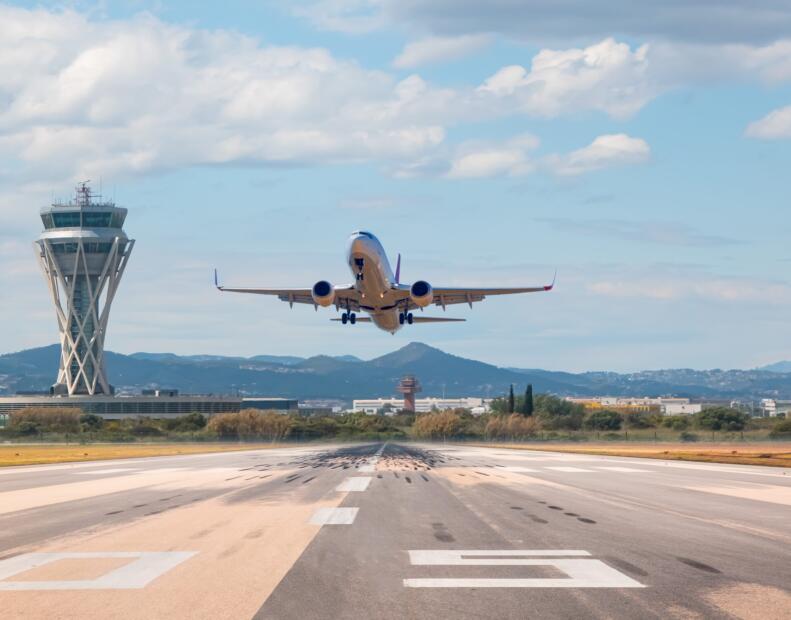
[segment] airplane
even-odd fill
[[[412,310],[422,310],[432,304],[440,306],[445,310],[448,305],[467,303],[472,309],[472,304],[483,300],[488,296],[550,291],[554,287],[555,277],[550,285],[534,287],[500,288],[461,288],[435,287],[423,280],[416,281],[410,285],[400,283],[401,254],[398,255],[395,275],[392,271],[382,244],[374,235],[366,231],[361,230],[353,232],[348,241],[347,262],[355,278],[354,285],[334,285],[324,280],[317,281],[312,288],[231,288],[220,285],[216,268],[214,274],[216,287],[219,291],[277,296],[280,300],[288,302],[293,309],[293,303],[310,304],[315,308],[335,306],[336,311],[344,310],[340,318],[330,319],[345,324],[372,323],[382,330],[395,334],[404,324],[450,322],[462,322],[466,319],[453,318],[414,316]],[[365,311],[370,317],[357,317],[356,312]]]

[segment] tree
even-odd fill
[[[534,411],[533,390],[532,384],[528,384],[525,393],[523,405],[522,409],[522,413],[526,416],[532,416]]]
[[[603,409],[592,413],[585,419],[584,424],[585,428],[596,430],[600,430],[611,431],[620,430],[623,418],[619,412]]]
[[[715,431],[723,430],[728,431],[740,431],[744,429],[749,419],[749,416],[729,407],[710,407],[694,415],[698,427],[704,429]]]
[[[577,430],[581,427],[585,412],[583,406],[549,394],[540,394],[535,397],[535,406],[536,416],[541,419],[543,427],[548,430],[557,430],[561,429],[572,430]]]
[[[510,387],[508,399],[508,413],[511,414],[515,412],[515,399],[513,385],[511,383]]]

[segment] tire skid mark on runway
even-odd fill
[[[711,566],[693,559],[682,557],[675,557],[678,561],[686,565],[701,571],[712,574],[721,574],[721,571]]]

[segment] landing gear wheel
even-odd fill
[[[399,324],[402,325],[405,323],[405,317],[404,313],[399,313]]]
[[[349,318],[348,314],[344,312],[341,316],[341,321],[344,325],[348,323]]]
[[[355,313],[351,313],[349,316],[349,321],[353,326],[356,322],[356,315]]]
[[[408,324],[412,325],[413,323],[414,317],[413,319],[413,315],[411,312],[407,314],[406,319]]]

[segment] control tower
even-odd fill
[[[104,366],[104,342],[111,305],[134,245],[122,229],[127,213],[125,208],[116,207],[113,202],[101,202],[101,196],[93,195],[87,181],[77,185],[75,199],[68,203],[55,203],[41,210],[41,218],[45,229],[36,242],[36,250],[49,287],[56,311],[62,348],[57,383],[50,389],[54,395],[111,395],[113,390],[108,382]]]
[[[404,410],[414,413],[416,409],[415,394],[423,390],[416,377],[408,374],[401,379],[396,389],[400,393],[404,394]]]

